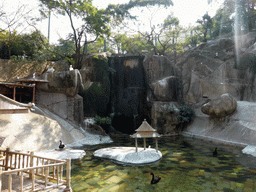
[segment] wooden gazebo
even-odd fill
[[[151,127],[146,120],[145,118],[144,120],[139,128],[135,130],[137,132],[132,135],[131,136],[130,134],[131,138],[135,138],[136,153],[138,150],[137,138],[143,138],[144,142],[144,151],[146,148],[146,138],[155,138],[156,144],[156,151],[158,151],[158,142],[157,138],[160,137],[160,134],[157,133],[156,130]]]

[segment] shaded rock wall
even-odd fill
[[[152,109],[152,113],[151,117],[152,119],[151,124],[156,130],[157,128],[158,133],[163,134],[172,134],[175,132],[176,126],[177,126],[179,122],[178,117],[179,111],[176,106],[179,105],[175,102],[165,102],[157,101],[153,103]]]
[[[124,56],[120,57],[113,57],[109,58],[111,67],[117,72],[110,74],[111,84],[111,94],[110,107],[111,113],[114,113],[115,115],[112,122],[114,127],[115,128],[120,131],[131,133],[140,126],[141,122],[144,118],[148,116],[146,108],[147,106],[146,99],[147,95],[147,89],[144,69],[142,64],[143,58],[142,56]]]

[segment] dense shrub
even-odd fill
[[[180,131],[182,131],[186,125],[187,126],[194,118],[195,114],[193,109],[186,105],[180,105],[179,107],[178,105],[179,113],[178,118],[180,123],[179,124],[177,128]]]
[[[101,126],[107,125],[111,125],[111,118],[109,117],[103,117],[96,115],[94,119],[95,124]]]

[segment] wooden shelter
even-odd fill
[[[135,130],[137,132],[132,135],[131,134],[131,138],[135,138],[136,153],[138,150],[137,138],[143,138],[144,142],[144,151],[146,148],[146,138],[155,138],[156,142],[156,151],[158,151],[158,142],[157,138],[160,137],[160,134],[157,133],[156,130],[151,127],[146,120],[145,118],[144,120],[139,128]]]
[[[48,83],[49,81],[44,79],[37,74],[35,73],[33,73],[26,77],[21,79],[17,78],[18,79],[14,80],[16,82],[9,82],[11,83],[5,82],[0,82],[0,94],[2,94],[8,97],[14,99],[12,100],[18,101],[24,103],[28,103],[30,102],[35,103],[36,84]]]
[[[20,79],[16,79],[15,82],[17,82],[23,85],[25,84],[32,85],[33,89],[32,103],[35,103],[35,98],[36,88],[36,84],[41,83],[49,83],[49,81],[44,79],[39,75],[36,73],[32,73],[34,74],[31,74],[26,77]],[[15,94],[15,86],[14,88],[14,96]]]

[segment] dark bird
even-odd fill
[[[65,146],[65,145],[60,139],[59,149],[63,149]]]
[[[218,153],[217,150],[217,146],[213,152],[213,156],[216,157]]]
[[[161,179],[161,177],[156,177],[158,176],[155,177],[153,173],[149,174],[153,176],[152,177],[151,184],[157,184]]]

